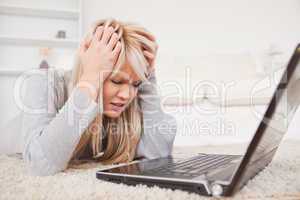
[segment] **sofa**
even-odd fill
[[[157,84],[165,112],[175,116],[177,120],[178,129],[174,144],[175,146],[204,145],[210,145],[249,142],[258,126],[269,103],[277,85],[295,48],[282,48],[272,45],[267,48],[262,50],[238,52],[232,53],[212,53],[202,54],[195,56],[179,56],[161,55],[157,62],[157,74],[158,79]],[[284,138],[300,139],[300,134],[297,134],[297,121],[300,120],[300,111],[298,111],[291,122],[287,133]],[[297,77],[297,81],[300,74],[300,70],[296,71]]]

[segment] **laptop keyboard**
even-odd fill
[[[226,155],[208,154],[210,155],[205,154],[201,154],[194,157],[190,158],[186,160],[182,160],[165,165],[154,169],[148,170],[147,169],[147,174],[151,173],[159,175],[175,176],[194,177],[198,176],[207,172],[210,170],[217,168],[230,162],[234,159],[240,157],[239,155]]]

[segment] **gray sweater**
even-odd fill
[[[23,103],[27,109],[21,112],[21,122],[20,131],[24,138],[24,142],[22,154],[29,172],[33,175],[41,175],[39,176],[51,175],[66,169],[73,152],[80,139],[81,135],[88,126],[93,120],[98,112],[98,105],[85,93],[78,89],[71,92],[69,97],[67,93],[67,87],[70,81],[71,71],[63,71],[49,68],[48,72],[42,69],[39,75],[29,76],[31,77],[26,79]],[[135,158],[142,157],[149,159],[166,156],[171,154],[177,127],[175,119],[171,116],[163,112],[161,108],[161,102],[157,92],[155,73],[150,75],[149,80],[151,84],[143,84],[139,87],[138,94],[139,101],[143,112],[143,131],[136,152]]]

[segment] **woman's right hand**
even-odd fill
[[[80,46],[79,52],[79,56],[83,69],[82,79],[87,80],[102,82],[102,84],[112,71],[121,50],[121,43],[117,34],[111,26],[107,27],[99,26],[96,30],[93,36],[88,35],[84,40]]]

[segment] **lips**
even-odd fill
[[[122,103],[116,103],[112,102],[111,104],[112,104],[119,107],[122,107],[126,104]]]
[[[116,111],[117,112],[123,111],[121,110],[124,108],[125,104],[123,103],[112,102],[111,104],[112,106],[112,110]]]

